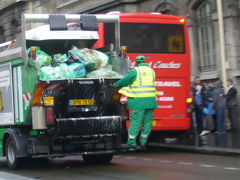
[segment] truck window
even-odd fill
[[[121,45],[127,45],[129,53],[167,53],[171,54],[178,53],[185,53],[184,33],[184,29],[183,25],[173,24],[163,24],[141,23],[121,23]],[[108,34],[114,33],[114,27],[110,24],[106,24],[105,29],[105,40],[107,46],[115,40],[108,37],[115,37]]]

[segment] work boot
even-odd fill
[[[140,149],[143,150],[147,150],[147,145],[145,144],[140,144]]]
[[[130,151],[134,151],[138,149],[138,148],[135,144],[135,146],[127,144],[121,144],[121,149],[127,150]]]

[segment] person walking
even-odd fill
[[[142,129],[141,134],[139,140],[141,148],[146,149],[146,145],[150,134],[152,129],[152,124],[154,112],[154,108],[157,108],[158,106],[156,99],[157,92],[155,86],[155,74],[154,70],[147,65],[145,61],[145,56],[136,56],[136,67],[127,73],[124,78],[120,79],[115,85],[115,88],[121,88],[118,92],[128,97],[128,101],[127,105],[128,109],[131,109],[130,122],[130,126],[128,132],[128,137],[127,144],[122,144],[122,148],[125,148],[131,150],[136,150],[138,146],[136,140],[139,134],[142,125]]]
[[[230,129],[236,129],[238,125],[237,120],[237,91],[233,84],[233,80],[232,79],[228,79],[227,82],[227,88],[226,101],[226,105],[228,118],[230,122]]]
[[[216,111],[216,130],[215,134],[220,134],[225,133],[226,129],[225,124],[225,108],[226,102],[224,92],[222,85],[222,82],[218,81],[214,83],[213,99],[215,111]]]

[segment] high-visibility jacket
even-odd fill
[[[154,97],[158,94],[157,93],[155,86],[155,72],[150,67],[146,66],[138,66],[140,67],[135,67],[137,74],[137,76],[135,80],[132,84],[127,87],[124,87],[119,90],[119,94],[120,93],[128,97],[136,97],[134,98],[141,97]]]

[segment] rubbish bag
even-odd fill
[[[61,71],[62,79],[66,79],[70,78],[70,73],[69,66],[65,63],[61,63],[59,66]]]
[[[94,50],[92,51],[97,54],[100,61],[99,66],[101,68],[102,68],[106,67],[109,63],[109,56],[108,56],[104,53],[100,51]]]
[[[56,80],[74,78],[84,78],[86,75],[86,69],[84,65],[80,63],[74,63],[70,65],[65,64],[67,63],[63,63],[58,66],[54,67],[50,66],[45,66],[41,67],[40,72],[40,79],[43,80]]]
[[[86,75],[86,70],[85,66],[81,63],[73,63],[68,66],[69,68],[69,78],[84,78]]]
[[[50,57],[47,53],[46,53],[40,49],[41,48],[36,46],[36,62],[37,60],[40,64],[40,67],[45,66],[47,66],[51,65],[52,61],[51,55]],[[27,53],[30,54],[31,54],[31,48],[28,48]]]
[[[105,54],[99,51],[91,49],[85,48],[80,50],[76,49],[73,49],[68,51],[69,55],[69,59],[73,59],[77,60],[83,64],[86,68],[88,72],[91,71],[98,69],[102,67],[105,67],[108,63],[108,61],[109,57]]]
[[[88,73],[86,77],[89,78],[119,78],[123,76],[118,73],[114,71],[108,69],[100,68],[102,69],[95,70],[91,72]]]
[[[50,80],[51,74],[53,70],[53,67],[49,66],[43,66],[45,67],[41,67],[40,70],[40,79],[43,80]]]
[[[44,66],[45,67],[41,67],[40,72],[40,79],[43,80],[54,80],[63,79],[63,75],[64,76],[62,72],[61,71],[60,67]]]
[[[55,54],[53,57],[52,65],[55,66],[60,65],[62,63],[66,63],[68,60],[68,58],[66,54]]]

